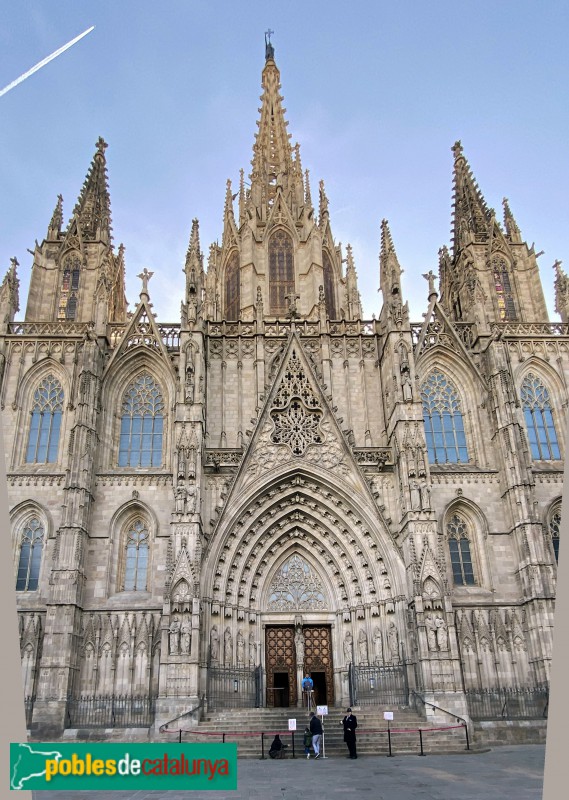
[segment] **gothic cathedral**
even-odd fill
[[[325,185],[320,181],[316,209],[298,146],[289,142],[273,47],[267,43],[261,106],[249,184],[242,173],[237,193],[227,181],[222,240],[203,257],[197,220],[192,221],[179,323],[163,325],[151,310],[152,272],[141,272],[141,292],[133,313],[126,310],[124,247],[113,248],[104,140],[100,140],[67,227],[60,196],[42,242],[36,245],[24,321],[14,321],[19,308],[16,258],[0,286],[0,380],[23,674],[30,731],[60,737],[66,728],[89,728],[110,698],[131,716],[141,708],[150,730],[200,707],[297,706],[302,675],[310,670],[319,702],[344,706],[388,675],[393,688],[415,688],[440,706],[468,717],[470,696],[485,690],[547,688],[550,668],[569,372],[569,280],[557,262],[556,307],[563,322],[549,323],[534,247],[526,244],[506,199],[502,223],[484,200],[459,142],[454,145],[453,243],[439,251],[438,289],[433,272],[423,277],[428,304],[422,323],[411,322],[400,279],[402,271],[387,220],[381,223],[379,281],[384,303],[377,318],[363,320],[353,251],[335,243]]]

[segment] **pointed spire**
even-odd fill
[[[19,310],[19,279],[17,275],[17,268],[19,264],[16,257],[10,258],[11,264],[0,286],[0,331],[5,331],[5,324],[13,321],[15,315]]]
[[[358,289],[357,274],[353,257],[352,247],[349,243],[347,246],[346,267],[346,290],[348,306],[348,311],[349,319],[361,319],[363,315],[362,311],[360,294]]]
[[[488,234],[488,223],[491,218],[491,213],[473,176],[472,172],[463,152],[461,142],[457,140],[452,149],[454,157],[453,196],[453,236],[454,254],[475,240],[479,241],[485,240]]]
[[[240,169],[239,196],[239,225],[240,227],[245,223],[246,219],[246,195],[245,191],[244,170]]]
[[[190,239],[186,256],[184,271],[186,275],[186,303],[190,300],[195,304],[198,300],[200,295],[200,291],[204,284],[203,265],[203,256],[200,248],[199,227],[198,218],[193,218]]]
[[[229,215],[233,216],[234,212],[233,205],[232,184],[230,179],[227,179],[226,186],[226,191],[224,212],[225,218]]]
[[[556,272],[554,285],[555,291],[555,311],[560,315],[563,322],[566,323],[569,321],[569,278],[561,268],[562,261],[556,260],[553,266]]]
[[[508,199],[504,197],[503,199],[504,225],[507,235],[513,243],[517,244],[522,242],[521,232],[513,215],[510,209]]]
[[[105,150],[108,145],[100,136],[96,144],[97,148],[73,213],[73,217],[80,222],[83,238],[100,239],[108,245],[111,241],[111,222],[110,199],[106,166]]]
[[[284,184],[286,176],[290,176],[293,170],[292,151],[287,130],[288,124],[285,119],[285,110],[282,106],[283,98],[280,94],[280,73],[274,61],[274,50],[268,41],[267,48],[267,59],[262,75],[263,92],[261,99],[260,119],[257,124],[259,129],[256,135],[253,150],[252,170],[251,177],[253,185],[262,185],[270,204],[276,195],[277,186]]]
[[[325,190],[324,181],[320,179],[319,186],[319,223],[321,227],[329,217],[329,202]]]
[[[388,301],[391,296],[396,295],[401,296],[401,282],[400,277],[402,272],[395,249],[387,220],[383,219],[381,223],[381,241],[380,264],[380,288],[383,295],[384,301]]]
[[[57,202],[48,228],[47,237],[49,239],[57,239],[61,231],[63,220],[63,198],[60,193],[57,198]]]
[[[192,226],[191,233],[186,256],[186,266],[195,261],[201,262],[201,255],[199,233],[199,222],[197,218],[192,219]]]
[[[310,173],[307,168],[305,171],[305,203],[308,208],[312,208],[312,203],[310,183],[309,177]]]

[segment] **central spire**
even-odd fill
[[[266,195],[266,200],[271,204],[275,197],[278,185],[285,188],[293,168],[292,148],[289,141],[290,136],[287,132],[287,123],[284,116],[285,110],[282,105],[283,98],[280,93],[280,73],[274,60],[274,48],[268,37],[272,31],[265,33],[266,62],[262,75],[263,93],[261,97],[260,119],[257,124],[259,129],[256,135],[253,150],[252,170],[251,177],[252,186]],[[261,198],[254,198],[258,202]]]

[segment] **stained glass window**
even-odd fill
[[[421,390],[426,439],[429,460],[433,463],[464,463],[469,461],[468,456],[464,426],[459,397],[455,387],[447,377],[436,369],[429,376],[423,384]]]
[[[293,245],[291,236],[283,230],[277,230],[271,237],[269,244],[269,283],[270,313],[277,315],[285,315],[289,308],[289,301],[287,295],[294,293],[295,287],[294,278]]]
[[[239,258],[238,252],[234,251],[227,262],[225,270],[225,309],[226,307],[225,319],[233,321],[239,319],[240,311],[240,281]]]
[[[548,391],[540,379],[534,373],[529,373],[524,379],[521,389],[521,398],[532,457],[539,460],[557,460],[561,458],[552,413],[552,407]]]
[[[558,505],[551,513],[549,521],[549,531],[551,538],[556,562],[558,562],[561,518],[561,509]]]
[[[39,520],[35,516],[26,525],[22,534],[20,542],[20,549],[16,588],[17,591],[35,591],[38,587],[40,569],[44,540],[44,528]]]
[[[142,467],[160,467],[162,462],[163,418],[164,405],[160,388],[149,374],[143,373],[131,384],[123,397],[119,452],[119,466]]]
[[[137,519],[129,527],[127,534],[126,541],[124,584],[124,591],[145,591],[147,588],[147,575],[149,544],[149,534],[142,519]]]
[[[80,257],[75,253],[66,257],[63,268],[63,272],[60,296],[58,307],[58,319],[63,320],[75,320],[76,316],[81,263]]]
[[[275,611],[310,610],[321,610],[326,609],[326,603],[320,578],[314,572],[309,564],[298,554],[293,554],[279,569],[271,584],[268,608]]]
[[[325,293],[326,308],[330,319],[333,320],[337,319],[336,303],[335,299],[334,282],[334,274],[332,264],[328,253],[324,249],[323,254],[324,293]]]
[[[463,517],[455,512],[447,523],[447,534],[454,584],[458,586],[467,585],[475,585],[476,581],[474,575],[467,522]]]
[[[60,382],[51,374],[43,378],[34,393],[30,427],[26,457],[26,463],[51,463],[57,461],[59,441],[63,408],[64,393]]]
[[[492,262],[494,281],[496,290],[500,321],[516,320],[516,314],[509,273],[505,259],[501,258],[495,258]]]

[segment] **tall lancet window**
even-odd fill
[[[510,279],[507,264],[504,258],[498,257],[493,259],[492,265],[494,281],[497,297],[499,316],[500,321],[516,320],[516,313]]]
[[[560,459],[560,452],[552,414],[552,407],[548,391],[540,379],[534,373],[529,373],[525,378],[521,387],[521,398],[532,456],[536,460],[555,460]]]
[[[474,585],[476,584],[473,568],[470,541],[470,537],[466,520],[459,513],[454,513],[447,524],[447,535],[452,567],[454,585],[458,586],[467,585]]]
[[[337,319],[334,279],[334,274],[332,264],[328,253],[324,249],[323,254],[323,264],[324,286],[325,299],[328,316],[331,320]]]
[[[146,591],[147,587],[147,577],[149,546],[149,533],[143,521],[138,517],[128,528],[126,538],[124,580],[123,587],[125,591]]]
[[[230,255],[225,268],[225,319],[232,321],[238,320],[240,315],[240,281],[239,258],[237,251],[235,251]]]
[[[60,382],[52,374],[48,374],[40,383],[33,396],[33,405],[31,411],[31,419],[26,457],[26,463],[52,463],[57,461],[64,397],[64,393]]]
[[[295,292],[293,246],[292,237],[283,230],[278,229],[271,237],[269,243],[269,283],[270,313],[281,317],[288,312],[290,300],[286,298]]]
[[[16,591],[33,591],[37,590],[38,586],[41,562],[44,543],[44,528],[39,520],[34,516],[25,526],[21,536]]]
[[[162,462],[163,416],[164,404],[160,388],[149,374],[143,373],[130,385],[123,398],[121,421],[119,456],[119,467],[160,467]]]
[[[450,380],[440,370],[434,370],[422,385],[421,392],[428,457],[431,463],[460,463],[469,462],[463,420],[458,392]]]
[[[550,513],[548,523],[549,532],[551,539],[556,562],[558,562],[561,518],[561,506],[557,505]]]
[[[77,311],[78,294],[80,275],[81,260],[77,254],[72,254],[65,257],[58,312],[58,319],[63,320],[75,320]]]

